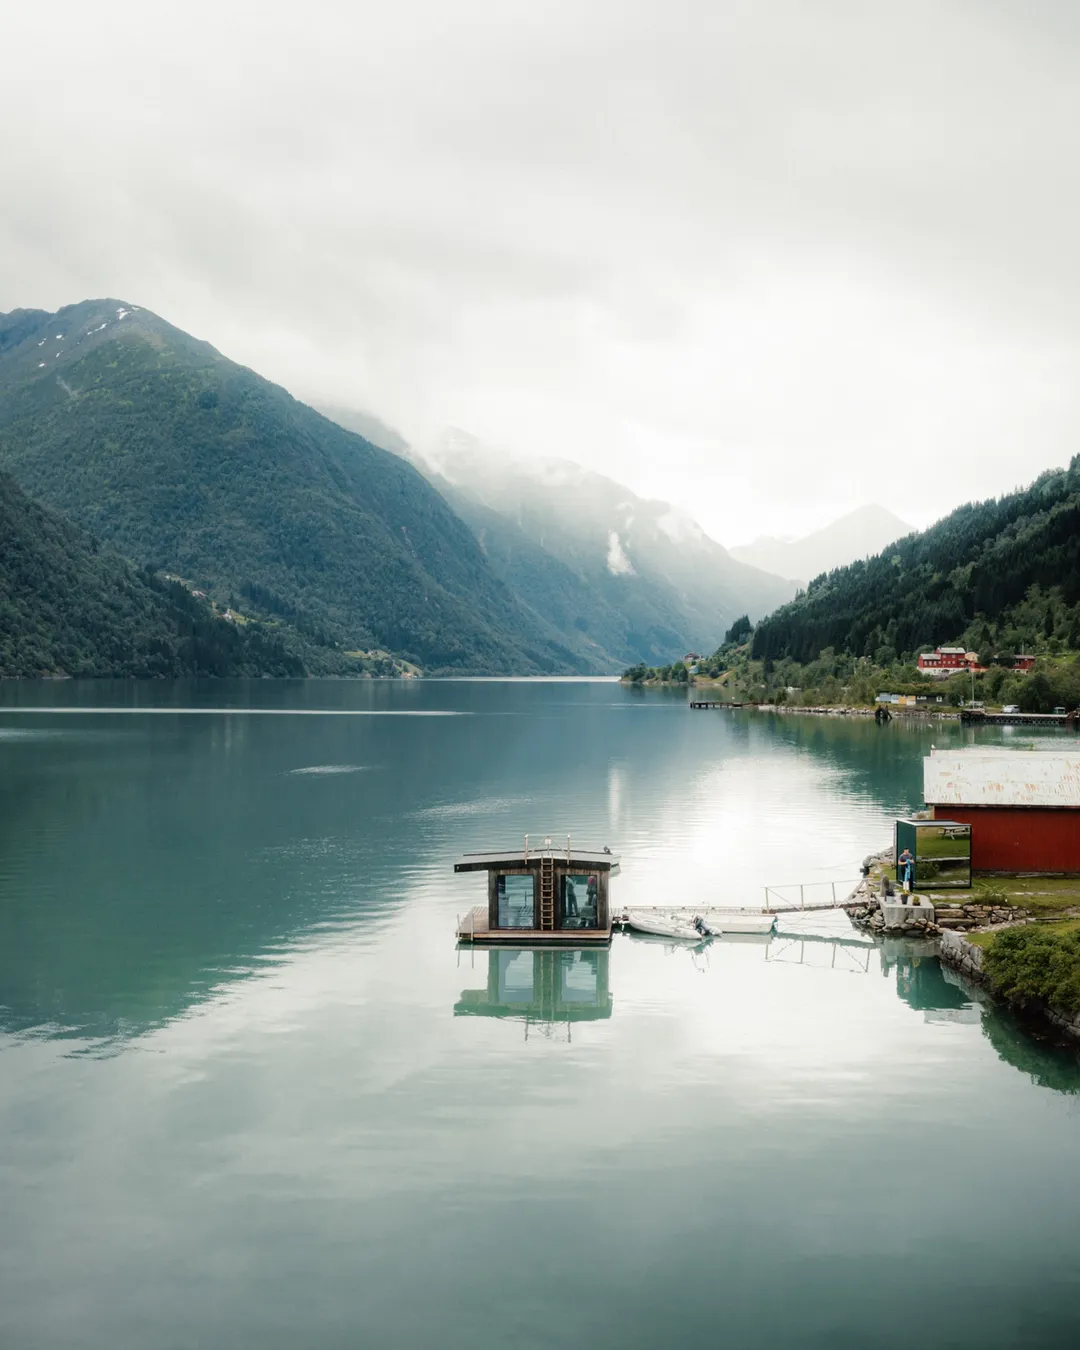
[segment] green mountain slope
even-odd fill
[[[180,584],[138,571],[117,554],[100,550],[85,532],[29,499],[7,474],[0,474],[0,676],[35,676],[51,674],[128,677],[203,675],[302,675],[305,670],[299,657],[288,651],[278,635],[254,623],[239,627],[225,620]]]
[[[993,500],[961,507],[928,530],[898,541],[878,556],[820,576],[800,596],[760,622],[754,634],[753,655],[756,659],[812,661],[827,647],[886,663],[918,649],[963,638],[980,649],[1022,637],[1035,605],[1041,635],[1075,646],[1080,615],[1080,457],[1075,457],[1067,469],[1045,473],[1028,489]]]
[[[580,669],[582,663],[547,630],[536,636],[531,618],[492,573],[472,533],[412,466],[329,421],[267,381],[148,312],[109,299],[66,307],[53,315],[24,310],[0,317],[0,462],[26,489],[138,562],[192,579],[223,601],[236,595],[246,610],[281,617],[332,650],[383,648],[435,670],[529,673]]]

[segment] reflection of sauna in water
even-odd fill
[[[609,953],[607,949],[493,948],[487,954],[487,982],[484,988],[464,990],[454,1008],[455,1016],[481,1016],[517,1019],[530,1023],[568,1023],[609,1018],[612,1011],[612,997],[609,990]]]

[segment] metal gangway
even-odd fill
[[[862,877],[851,880],[847,879],[765,886],[763,911],[767,913],[779,913],[834,909],[849,902],[855,889],[862,881]]]

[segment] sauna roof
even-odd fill
[[[572,847],[568,861],[566,848],[555,847],[548,850],[529,848],[527,856],[528,864],[538,864],[543,853],[549,853],[556,865],[591,871],[609,871],[618,866],[619,858],[615,854]],[[489,871],[507,868],[520,868],[526,866],[526,853],[522,847],[502,850],[463,854],[453,867],[455,872]]]

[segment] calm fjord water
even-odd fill
[[[8,1350],[228,1347],[657,1347],[1070,1346],[1080,1339],[1080,1082],[1075,1056],[1032,1042],[912,946],[721,940],[699,955],[625,937],[577,962],[454,951],[454,917],[482,897],[482,879],[451,874],[456,854],[547,830],[621,853],[615,903],[753,901],[765,884],[853,879],[861,856],[887,842],[891,817],[919,803],[923,753],[965,737],[959,729],[688,711],[680,698],[595,682],[297,683],[0,685],[0,1344]]]

